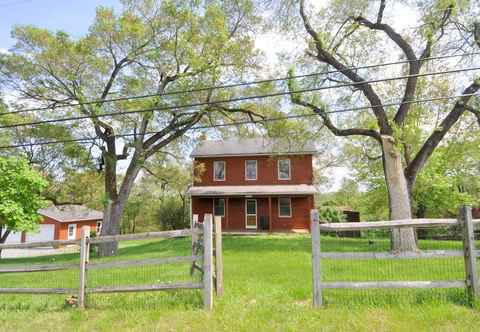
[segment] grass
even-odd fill
[[[305,235],[262,236],[224,237],[225,296],[216,300],[213,313],[203,312],[201,291],[179,291],[131,294],[91,295],[88,299],[89,308],[83,312],[63,306],[65,296],[0,295],[0,330],[5,331],[155,331],[307,331],[311,330],[334,331],[429,331],[477,331],[480,318],[480,312],[466,303],[464,290],[371,290],[367,291],[329,290],[324,292],[325,307],[317,311],[311,308],[311,292],[310,237]],[[372,261],[374,260],[322,261],[322,271],[325,280],[450,280],[463,278],[462,257],[445,259]],[[189,280],[187,264],[176,265],[90,271],[88,285],[92,287],[103,285],[122,285],[168,281]],[[150,257],[187,255],[190,251],[190,239],[173,239],[158,241],[132,241],[121,247],[118,258],[94,258],[95,261],[145,258]],[[77,271],[0,275],[0,287],[77,287]],[[322,251],[383,251],[388,249],[389,241],[376,238],[372,244],[363,239],[342,239],[322,237]],[[65,254],[56,256],[0,260],[1,265],[16,265],[53,262],[78,262],[78,254]],[[449,249],[460,248],[460,243],[452,241],[421,241],[420,246],[425,249]]]

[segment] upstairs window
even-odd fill
[[[220,216],[224,217],[225,213],[225,200],[223,199],[215,199],[214,202],[214,216]]]
[[[257,161],[255,160],[246,160],[245,165],[245,176],[246,180],[257,180]]]
[[[214,161],[214,181],[225,181],[225,161]]]
[[[289,198],[279,198],[278,204],[279,206],[279,217],[291,217],[292,215],[291,203],[291,199]]]
[[[278,176],[279,180],[290,180],[291,178],[291,164],[290,159],[282,159],[278,160]]]

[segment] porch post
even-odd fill
[[[229,230],[229,196],[225,197],[225,230]]]
[[[212,216],[215,216],[215,209],[214,211],[215,207],[215,198],[216,197],[212,198],[212,208],[211,212]]]
[[[272,199],[270,195],[268,198],[269,217],[269,232],[272,232],[273,228],[273,223],[272,206]]]

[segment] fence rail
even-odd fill
[[[25,266],[0,267],[0,274],[13,273],[26,273],[56,271],[72,269],[79,269],[79,288],[0,288],[0,294],[78,294],[78,307],[84,308],[87,294],[98,293],[114,293],[160,291],[176,289],[203,289],[205,309],[209,310],[213,309],[213,289],[215,288],[219,297],[223,292],[223,271],[221,218],[215,218],[215,229],[213,225],[212,215],[205,214],[203,224],[195,224],[191,229],[108,236],[103,236],[95,238],[90,238],[90,226],[84,226],[81,230],[81,238],[77,240],[61,240],[14,244],[6,244],[0,245],[0,249],[21,249],[51,246],[74,245],[80,245],[80,264],[37,264]],[[194,267],[202,273],[202,282],[169,282],[152,284],[120,286],[87,287],[88,270],[118,269],[142,266],[172,264],[191,262]],[[111,242],[138,240],[178,238],[192,236],[192,255],[171,257],[99,262],[90,263],[90,245]],[[198,265],[197,261],[202,261],[202,265]],[[215,243],[212,239],[215,234]]]
[[[326,223],[324,224],[320,223],[319,228],[320,231],[344,231],[367,230],[377,229],[408,228],[429,228],[459,226],[459,220],[455,219],[409,219],[407,220],[380,221],[366,222],[344,223]],[[480,219],[472,219],[472,224],[476,226],[480,226]]]
[[[320,224],[318,210],[311,210],[312,256],[312,269],[313,301],[314,307],[320,307],[322,303],[322,289],[388,289],[411,288],[466,288],[469,299],[473,301],[480,297],[480,286],[477,271],[477,259],[480,255],[480,251],[475,249],[474,228],[480,224],[480,219],[472,219],[471,208],[462,206],[458,219],[419,219],[388,221]],[[462,229],[463,241],[463,250],[437,250],[402,252],[321,252],[320,245],[320,231],[334,232],[341,231],[383,229],[451,227],[458,226]],[[417,259],[446,258],[449,257],[464,257],[465,278],[461,280],[380,281],[321,281],[321,259],[327,259],[340,260],[351,259],[355,260],[360,259]]]

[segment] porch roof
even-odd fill
[[[187,194],[194,196],[237,196],[260,195],[309,195],[317,193],[317,189],[312,185],[300,184],[298,185],[259,185],[237,186],[193,186],[188,189]]]

